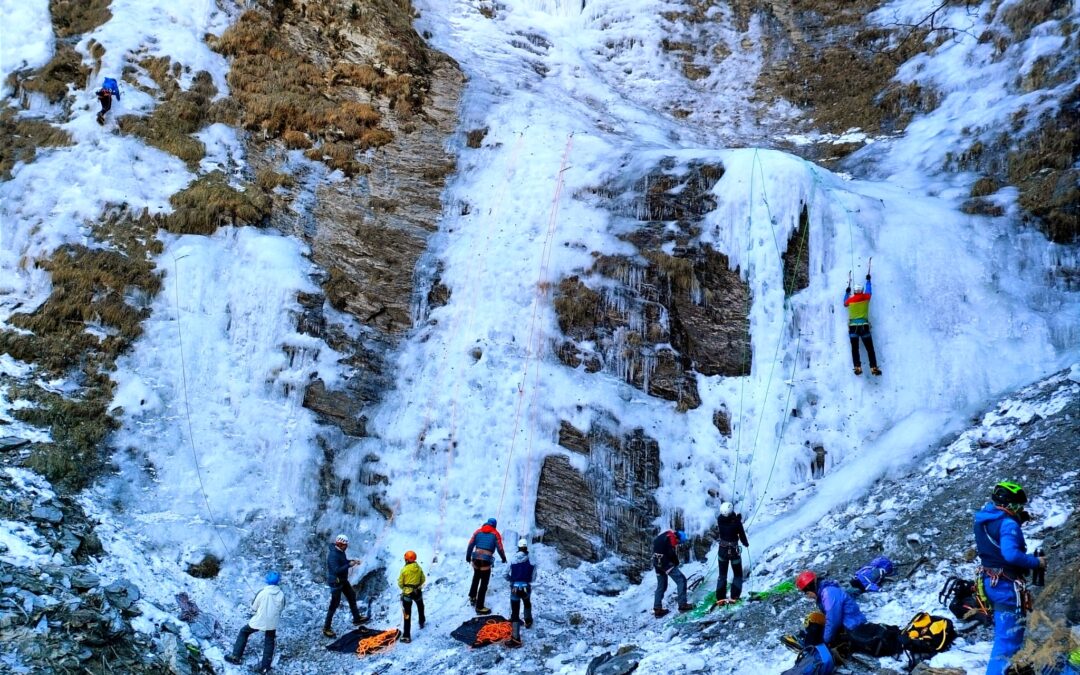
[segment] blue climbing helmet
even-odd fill
[[[683,543],[687,541],[687,536],[685,532],[681,530],[677,530],[676,535],[680,543]]]
[[[490,525],[492,527],[497,527],[497,522],[496,518],[490,518],[486,521],[486,525]]]
[[[105,77],[103,83],[103,88],[111,92],[114,97],[118,100],[120,99],[120,92],[117,81],[113,78]]]
[[[266,584],[271,585],[277,585],[280,583],[281,577],[280,573],[276,571],[271,571],[266,574],[265,579]]]

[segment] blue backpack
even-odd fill
[[[820,644],[805,649],[799,655],[794,665],[780,675],[829,675],[834,672],[835,664],[831,653],[826,645]]]
[[[103,88],[111,92],[114,97],[118,100],[120,99],[120,92],[117,81],[113,78],[105,77],[103,83]]]
[[[884,556],[878,556],[867,565],[859,569],[853,576],[850,583],[860,591],[871,592],[881,591],[881,584],[894,573],[895,569],[893,562]]]

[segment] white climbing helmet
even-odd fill
[[[520,538],[517,543],[517,548],[520,549],[527,549],[528,545],[528,542],[526,538]]]
[[[723,502],[720,507],[719,512],[721,516],[730,516],[733,512],[733,504],[730,502]]]
[[[348,545],[349,541],[348,537],[344,534],[338,534],[335,539],[335,544],[343,544]]]

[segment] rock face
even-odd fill
[[[721,166],[695,163],[678,168],[673,160],[665,160],[654,170],[627,186],[613,185],[595,190],[599,203],[621,217],[631,217],[642,224],[624,239],[638,248],[639,256],[597,256],[592,270],[561,280],[554,300],[560,327],[567,339],[554,347],[561,361],[571,367],[611,374],[654,396],[674,401],[681,411],[700,406],[694,374],[735,376],[750,373],[748,308],[750,303],[749,290],[737,270],[730,270],[727,256],[698,241],[703,217],[717,206],[709,190],[724,173]],[[601,291],[589,287],[592,280]]]
[[[563,421],[560,428],[559,443],[573,455],[549,455],[542,465],[537,492],[536,523],[544,531],[543,542],[556,547],[569,564],[579,560],[595,562],[611,554],[620,556],[627,564],[626,573],[634,581],[639,580],[650,559],[654,520],[660,512],[652,493],[659,485],[660,460],[658,443],[638,429],[620,434],[616,421],[609,415],[603,414],[586,433]],[[584,470],[576,469],[575,465],[584,464]]]

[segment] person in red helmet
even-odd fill
[[[796,579],[796,588],[806,596],[815,601],[819,609],[825,616],[825,624],[821,642],[831,647],[847,631],[851,631],[868,622],[856,601],[835,581],[828,579],[821,579],[812,571],[807,570],[799,574]]]
[[[405,564],[399,575],[398,584],[401,594],[403,614],[403,628],[401,642],[407,643],[411,642],[411,613],[412,605],[415,601],[418,611],[418,628],[423,629],[425,625],[425,611],[422,593],[422,588],[426,580],[425,574],[418,563],[416,553],[410,550],[405,552],[404,557]]]

